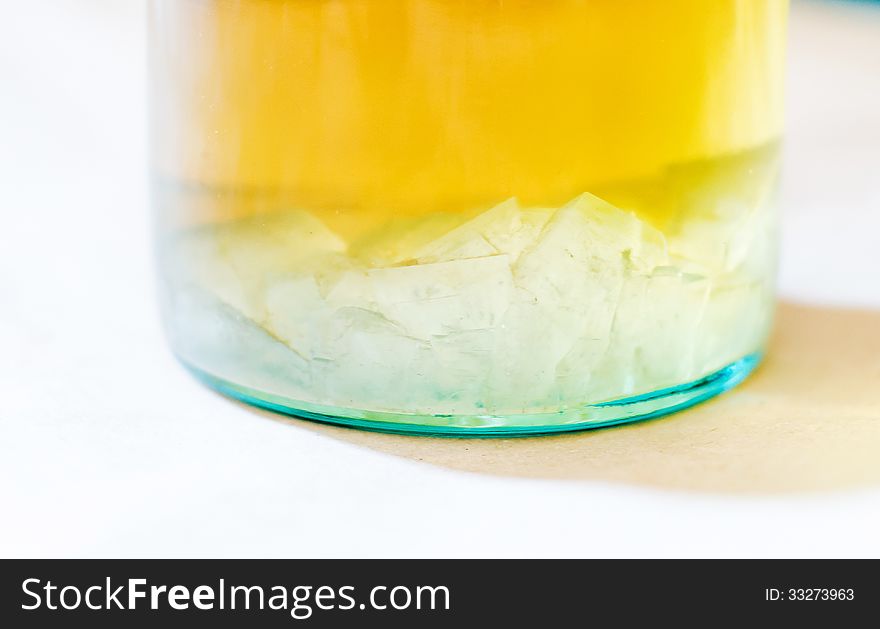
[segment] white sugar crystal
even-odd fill
[[[594,397],[600,391],[612,391],[620,386],[600,387],[599,378],[608,378],[609,373],[599,374],[598,367],[609,353],[614,321],[619,308],[630,303],[623,291],[625,283],[634,269],[649,270],[668,261],[663,236],[631,215],[618,209],[592,195],[582,195],[558,211],[544,228],[539,241],[522,255],[515,268],[515,283],[532,299],[511,311],[512,325],[527,328],[511,336],[517,337],[522,334],[541,339],[535,346],[525,377],[537,383],[546,404],[564,406],[567,400],[576,401]],[[534,387],[523,382],[521,391],[535,391]]]
[[[701,187],[691,190],[680,211],[681,220],[670,228],[668,235],[671,253],[682,259],[685,266],[703,273],[716,274],[744,271],[751,274],[754,279],[764,281],[772,271],[776,255],[776,234],[778,215],[775,200],[777,189],[775,172],[779,165],[774,162],[763,166],[764,170],[741,164],[716,174],[715,179]],[[719,187],[731,191],[730,195],[718,196]]]
[[[212,375],[238,384],[281,394],[291,391],[308,391],[311,387],[311,369],[309,361],[295,353],[237,310],[224,303],[198,286],[188,285],[171,291],[168,295],[171,300],[167,322],[177,353],[190,364]]]
[[[494,341],[497,331],[489,329],[453,331],[446,335],[432,337],[430,348],[430,357],[425,361],[426,371],[430,378],[432,395],[432,404],[442,404],[445,413],[487,413],[486,403],[489,398],[487,365],[491,364]]]
[[[719,204],[702,216],[695,217],[688,221],[670,237],[670,248],[672,253],[687,262],[692,269],[700,269],[710,273],[718,273],[733,270],[746,259],[751,242],[752,234],[750,228],[750,208],[733,200],[729,200]]]
[[[773,296],[771,288],[764,282],[744,282],[737,276],[727,276],[719,280],[713,287],[707,299],[704,317],[696,332],[695,353],[696,370],[706,373],[719,369],[729,362],[729,356],[743,356],[762,346],[771,325],[772,304]]]
[[[377,310],[390,320],[399,323],[410,335],[425,339],[455,331],[491,328],[496,325],[509,305],[512,282],[507,256],[488,257],[372,270],[368,272],[377,305]]]
[[[299,211],[202,230],[191,236],[179,252],[191,274],[181,282],[196,294],[202,289],[224,304],[210,307],[228,314],[194,333],[187,345],[228,371],[229,377],[245,383],[235,364],[266,373],[259,385],[298,400],[343,407],[417,413],[474,415],[548,412],[647,392],[698,378],[760,347],[768,324],[770,290],[761,280],[772,257],[770,209],[715,208],[732,220],[695,220],[674,233],[672,241],[643,220],[587,193],[560,208],[522,208],[512,198],[466,221],[446,215],[401,218],[349,246],[313,216]],[[210,315],[195,314],[179,327],[195,328]]]
[[[583,315],[577,310],[561,306],[558,302],[550,303],[537,301],[533,295],[522,289],[517,289],[514,300],[497,331],[492,353],[492,368],[490,376],[490,395],[486,406],[493,412],[500,412],[508,405],[521,410],[550,408],[558,402],[556,382],[556,367],[577,340],[574,331],[583,327]]]
[[[309,268],[321,268],[320,259],[329,254],[343,253],[346,248],[344,241],[331,231],[312,215],[299,210],[268,217],[257,217],[243,222],[215,227],[213,238],[216,242],[218,254],[228,262],[243,281],[260,280],[270,273],[281,273]]]
[[[272,276],[265,291],[265,306],[266,315],[263,324],[264,328],[298,354],[306,358],[313,358],[321,337],[321,329],[331,311],[321,295],[314,277],[310,276]]]
[[[344,242],[315,217],[303,211],[290,211],[278,215],[262,216],[242,221],[202,228],[186,243],[179,268],[189,269],[203,286],[209,287],[221,300],[257,322],[266,320],[266,291],[269,278],[284,273],[328,268],[330,259],[337,258],[346,250]]]
[[[705,305],[711,286],[705,278],[684,273],[672,267],[662,267],[646,278],[642,304],[627,302],[625,306],[630,309],[635,306],[638,310],[630,314],[625,324],[617,328],[612,342],[619,343],[622,350],[631,352],[629,362],[636,375],[636,380],[643,383],[651,382],[653,388],[661,388],[689,381],[695,377],[694,366],[695,338],[705,312]],[[634,394],[648,393],[643,384],[639,389],[627,392]]]
[[[414,256],[419,263],[426,263],[457,260],[503,254],[507,255],[511,263],[515,263],[520,254],[539,238],[542,230],[555,211],[551,209],[520,209],[516,199],[509,199],[446,233],[420,248]]]
[[[415,256],[419,263],[428,263],[490,256],[502,253],[492,242],[516,231],[520,224],[518,204],[515,199],[510,199],[455,228],[421,248]]]
[[[555,213],[555,209],[538,208],[540,209],[529,209],[521,211],[519,215],[519,224],[513,232],[508,234],[500,234],[491,241],[500,251],[508,255],[512,263],[515,263],[523,252],[530,247],[539,239],[544,228]]]
[[[365,270],[356,268],[345,270],[319,282],[325,299],[328,305],[334,308],[353,306],[374,309],[375,301],[372,285],[369,275]]]
[[[341,308],[327,322],[321,344],[326,355],[312,361],[314,390],[309,394],[339,405],[390,411],[400,411],[394,406],[403,399],[411,407],[424,406],[431,383],[424,370],[424,365],[429,364],[430,348],[426,342],[408,336],[405,330],[374,312],[356,308]],[[394,392],[393,401],[389,396],[390,391]]]
[[[629,265],[647,271],[667,262],[664,237],[631,215],[616,208],[592,195],[584,194],[556,212],[543,229],[539,241],[521,255],[515,266],[515,276],[517,285],[527,290],[541,303],[553,303],[560,300],[572,307],[582,307],[608,300],[608,294],[619,290],[623,274]]]
[[[457,214],[438,213],[425,216],[397,216],[353,243],[349,249],[353,259],[369,267],[380,267],[415,263],[419,251],[427,245],[461,224],[461,219]]]

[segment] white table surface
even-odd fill
[[[752,496],[676,492],[622,484],[519,479],[457,472],[361,448],[298,424],[271,421],[200,386],[174,362],[163,340],[156,313],[145,166],[144,6],[137,0],[36,0],[7,6],[0,21],[0,469],[0,556],[880,556],[880,487],[832,493]],[[880,6],[796,3],[792,26],[791,75],[782,295],[799,301],[880,307]]]

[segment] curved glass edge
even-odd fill
[[[331,407],[293,400],[233,383],[213,375],[182,360],[183,365],[201,381],[220,393],[251,405],[290,416],[324,423],[384,433],[441,437],[468,438],[538,436],[593,429],[652,419],[694,406],[734,387],[745,379],[761,361],[762,353],[758,352],[746,356],[705,377],[684,384],[630,397],[548,413],[496,416],[492,415],[420,415]]]

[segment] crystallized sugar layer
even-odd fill
[[[299,211],[200,229],[181,236],[167,256],[173,269],[186,275],[169,276],[170,327],[184,359],[218,376],[295,400],[338,407],[420,414],[494,415],[551,412],[647,392],[697,379],[760,348],[768,329],[772,302],[773,220],[770,203],[755,203],[746,208],[726,208],[665,235],[644,221],[588,193],[559,208],[521,208],[513,198],[462,223],[444,215],[405,219],[349,245],[308,212]]]

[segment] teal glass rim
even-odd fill
[[[468,438],[537,436],[579,431],[637,422],[655,418],[685,409],[705,401],[738,385],[750,374],[761,361],[763,354],[757,351],[731,363],[707,376],[687,383],[621,399],[563,409],[552,413],[497,415],[422,415],[342,408],[297,401],[237,384],[211,374],[180,359],[184,366],[206,385],[222,394],[245,403],[289,416],[323,423],[383,433],[445,437]]]

